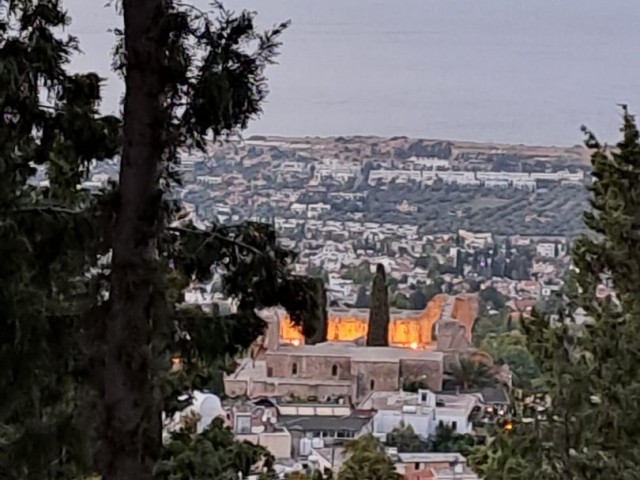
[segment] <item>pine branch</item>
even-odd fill
[[[74,209],[59,206],[51,205],[42,205],[44,206],[22,207],[17,209],[9,210],[3,212],[16,213],[30,213],[34,212],[41,213],[63,213],[73,215],[82,213],[86,212],[84,210]]]

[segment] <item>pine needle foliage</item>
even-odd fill
[[[293,275],[290,267],[296,255],[279,247],[273,226],[254,223],[196,228],[175,201],[180,155],[234,135],[258,115],[267,92],[265,70],[275,59],[285,23],[265,32],[257,31],[253,12],[232,13],[216,3],[209,12],[169,0],[124,0],[117,6],[124,19],[124,29],[117,30],[114,63],[126,84],[122,116],[100,114],[102,80],[96,73],[70,73],[69,60],[79,49],[78,40],[63,33],[70,20],[60,0],[1,0],[0,5],[0,319],[0,385],[5,399],[0,404],[0,470],[6,479],[78,479],[99,472],[103,479],[151,479],[162,456],[161,414],[182,408],[177,396],[210,386],[222,368],[233,368],[233,360],[263,332],[265,324],[256,312],[265,307],[284,306],[304,331],[306,315],[317,303],[306,279]],[[237,301],[237,311],[229,316],[184,306],[184,289],[194,281],[205,282],[220,278],[225,293]],[[98,191],[88,190],[81,185],[96,162],[120,160],[119,180]],[[182,368],[172,372],[171,360],[180,356]],[[46,182],[34,181],[38,169],[46,173]]]
[[[583,216],[589,231],[575,242],[572,253],[575,270],[568,283],[566,303],[557,314],[550,316],[537,312],[532,320],[524,324],[529,348],[541,367],[542,375],[535,395],[523,394],[513,431],[498,433],[488,447],[478,452],[474,460],[479,472],[487,478],[505,480],[529,478],[587,480],[607,478],[636,479],[640,465],[640,414],[635,404],[640,394],[640,374],[637,367],[640,361],[640,295],[636,286],[640,280],[640,212],[640,136],[634,116],[623,106],[621,138],[614,148],[601,144],[591,132],[585,129],[586,144],[592,151],[593,182],[589,185],[590,209]],[[611,288],[612,293],[602,296],[597,292],[603,285]]]

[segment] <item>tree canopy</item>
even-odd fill
[[[409,453],[426,451],[426,445],[421,440],[414,430],[412,426],[401,423],[401,424],[394,428],[387,436],[386,443],[388,446],[397,448],[400,453],[410,452]]]
[[[400,480],[401,476],[395,471],[395,467],[393,462],[385,453],[382,445],[373,435],[367,434],[349,443],[346,448],[349,458],[345,461],[340,470],[338,476],[338,480]]]
[[[638,214],[640,210],[640,137],[634,117],[624,107],[621,139],[613,149],[601,144],[588,130],[586,144],[592,151],[593,183],[589,186],[591,209],[584,213],[584,222],[590,231],[575,242],[572,252],[574,267],[571,284],[576,288],[567,289],[567,297],[554,316],[538,312],[524,324],[528,346],[542,371],[537,397],[524,393],[512,431],[498,433],[473,460],[480,474],[492,479],[505,480],[536,477],[543,480],[621,478],[636,478],[640,459],[640,439],[639,414],[635,404],[640,388],[640,375],[637,368],[640,357],[640,295],[636,287],[640,276],[640,252]],[[605,283],[611,286],[613,293],[604,297],[597,295],[597,287]]]
[[[293,275],[290,266],[296,255],[278,246],[272,226],[255,223],[198,228],[175,200],[174,189],[181,182],[177,172],[181,152],[204,148],[208,143],[231,136],[258,114],[267,92],[264,70],[274,60],[285,23],[267,32],[257,32],[251,12],[233,13],[217,5],[210,13],[165,0],[123,0],[124,29],[116,31],[115,65],[125,82],[123,117],[99,114],[102,80],[96,73],[69,73],[68,62],[79,47],[77,40],[63,33],[70,20],[58,0],[18,0],[0,4],[0,234],[0,356],[3,362],[0,384],[7,397],[0,408],[0,468],[5,479],[75,479],[98,472],[105,479],[150,479],[162,455],[161,412],[171,413],[185,405],[176,399],[213,383],[221,369],[234,368],[234,358],[250,346],[266,326],[256,312],[268,306],[283,305],[308,336],[313,326],[301,323],[305,313],[317,309],[317,298],[306,279]],[[237,307],[230,315],[184,305],[183,291],[191,282],[208,282],[215,278],[222,286],[222,293],[235,300]],[[119,179],[96,191],[82,185],[96,162],[120,160]],[[211,438],[184,440],[185,447],[207,451]],[[174,358],[180,358],[181,369],[171,370]]]
[[[496,380],[494,379],[490,368],[484,364],[469,358],[461,358],[459,362],[450,366],[450,374],[458,384],[460,388],[465,390],[492,386],[496,384]]]

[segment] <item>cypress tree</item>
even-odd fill
[[[528,344],[543,373],[539,399],[546,394],[546,401],[539,400],[537,411],[522,404],[513,431],[497,433],[493,442],[472,460],[484,477],[499,480],[530,478],[545,480],[568,479],[637,478],[640,467],[640,410],[636,407],[640,394],[640,311],[640,197],[640,136],[634,117],[623,107],[622,138],[613,149],[599,143],[593,134],[586,130],[586,144],[592,151],[593,182],[589,187],[591,209],[584,214],[584,222],[590,231],[575,241],[572,252],[575,269],[568,283],[566,302],[557,315],[547,316],[537,313],[532,321],[525,324]],[[597,295],[597,288],[605,283],[612,286],[614,293],[603,298]],[[586,314],[586,319],[575,315],[579,306]]]
[[[382,264],[378,264],[376,268],[376,272],[372,282],[371,297],[367,338],[367,345],[372,346],[388,346],[388,333],[390,320],[388,290],[386,280],[386,273]]]
[[[326,341],[328,316],[327,305],[327,293],[323,279],[319,277],[308,278],[309,289],[313,294],[315,301],[314,307],[310,313],[308,320],[305,323],[305,343],[310,345],[320,343]]]

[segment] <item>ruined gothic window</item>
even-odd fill
[[[332,366],[331,373],[333,377],[337,377],[338,375],[338,366],[335,364]]]
[[[437,341],[438,337],[438,326],[437,322],[434,322],[431,329],[431,341]]]
[[[375,388],[375,381],[376,380],[372,379],[370,381],[370,390],[374,390]]]
[[[298,367],[297,363],[293,363],[291,368],[292,374],[293,375],[297,375],[298,371]]]

